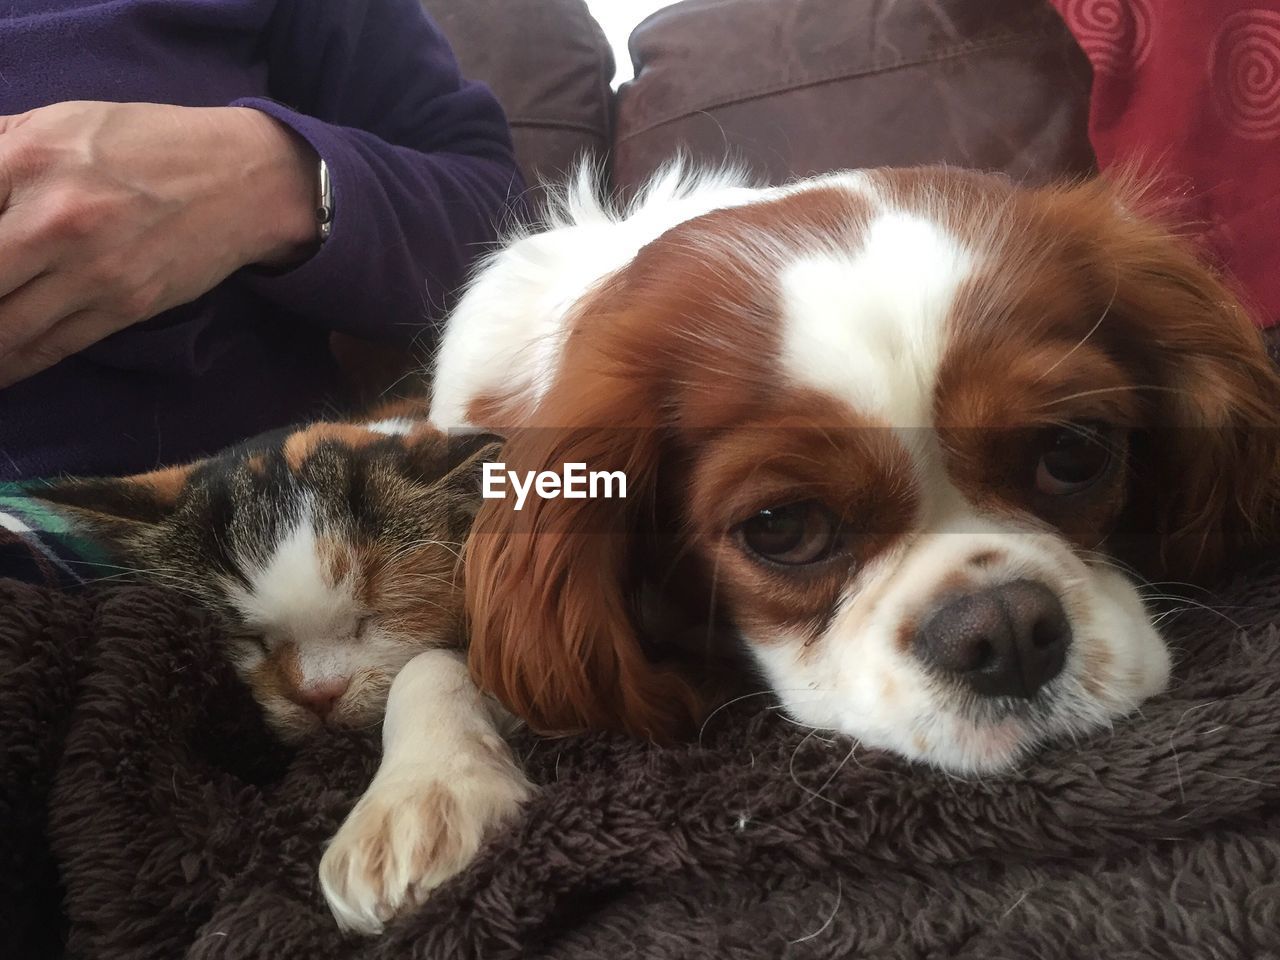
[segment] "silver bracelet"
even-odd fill
[[[318,227],[318,236],[321,243],[327,240],[332,232],[333,210],[333,198],[332,185],[328,165],[322,157],[319,161],[319,178],[318,201],[316,212]]]

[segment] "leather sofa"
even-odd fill
[[[594,156],[615,189],[625,195],[677,150],[709,162],[736,161],[771,182],[842,167],[943,163],[1003,171],[1016,179],[1035,181],[1089,173],[1094,163],[1086,134],[1090,66],[1056,13],[1042,0],[685,0],[654,13],[634,30],[629,42],[637,76],[612,92],[613,56],[583,0],[421,0],[452,41],[465,73],[490,85],[508,111],[521,163],[530,183],[557,178],[581,155]]]

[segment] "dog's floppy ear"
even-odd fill
[[[1280,533],[1280,379],[1266,352],[1262,337],[1237,296],[1187,241],[1172,234],[1155,216],[1146,215],[1140,192],[1122,182],[1117,186],[1085,185],[1063,195],[1073,217],[1084,219],[1101,285],[1114,285],[1114,299],[1106,320],[1108,344],[1133,372],[1146,413],[1147,428],[1134,439],[1135,490],[1126,523],[1132,544],[1146,544],[1135,557],[1145,572],[1176,579],[1201,579],[1216,575],[1227,562]]]
[[[519,512],[511,499],[489,499],[482,505],[466,549],[467,604],[470,621],[470,664],[477,683],[541,733],[561,733],[590,729],[620,730],[658,740],[670,740],[688,727],[701,708],[693,688],[677,671],[649,662],[637,632],[638,571],[634,570],[633,534],[645,510],[651,507],[659,462],[658,433],[627,411],[644,409],[625,396],[628,385],[614,382],[607,391],[552,389],[539,409],[538,423],[510,431],[503,455],[506,469],[522,477],[531,472],[562,471],[565,464],[585,464],[587,470],[622,471],[626,478],[626,499],[541,498],[532,492]]]

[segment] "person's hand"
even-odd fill
[[[304,258],[316,238],[317,161],[309,145],[267,115],[248,108],[190,108],[164,105],[67,102],[0,119],[0,388],[21,380],[123,328],[197,297],[246,264],[285,265]]]

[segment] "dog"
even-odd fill
[[[636,568],[636,541],[659,513],[700,578],[709,612],[724,618],[789,715],[954,772],[998,771],[1047,738],[1084,733],[1130,711],[1167,684],[1171,657],[1140,595],[1144,580],[1204,579],[1275,527],[1279,382],[1244,308],[1190,247],[1143,214],[1140,191],[1099,181],[1034,190],[991,176],[949,168],[839,172],[783,187],[753,189],[734,175],[662,175],[625,216],[614,216],[580,185],[555,228],[511,244],[483,270],[448,327],[438,359],[431,418],[438,426],[495,429],[507,435],[506,467],[538,473],[574,461],[628,475],[627,500],[536,498],[519,513],[501,499],[482,506],[467,554],[471,665],[478,682],[538,730],[616,729],[661,739],[680,735],[711,707],[694,682],[650,655],[634,597],[663,572]]]
[[[778,187],[755,187],[736,173],[689,173],[677,167],[660,174],[625,211],[610,209],[583,174],[563,196],[546,229],[515,239],[485,263],[448,323],[435,366],[429,419],[437,428],[502,434],[508,475],[537,477],[575,464],[626,477],[626,498],[553,495],[485,500],[465,550],[471,677],[513,715],[543,734],[609,729],[665,742],[693,732],[738,681],[757,681],[792,719],[962,776],[1008,770],[1047,740],[1087,735],[1130,713],[1169,683],[1172,657],[1146,601],[1162,582],[1207,580],[1276,532],[1280,382],[1240,301],[1189,245],[1161,224],[1138,188],[1100,180],[1034,189],[991,175],[939,167],[838,172]]]

